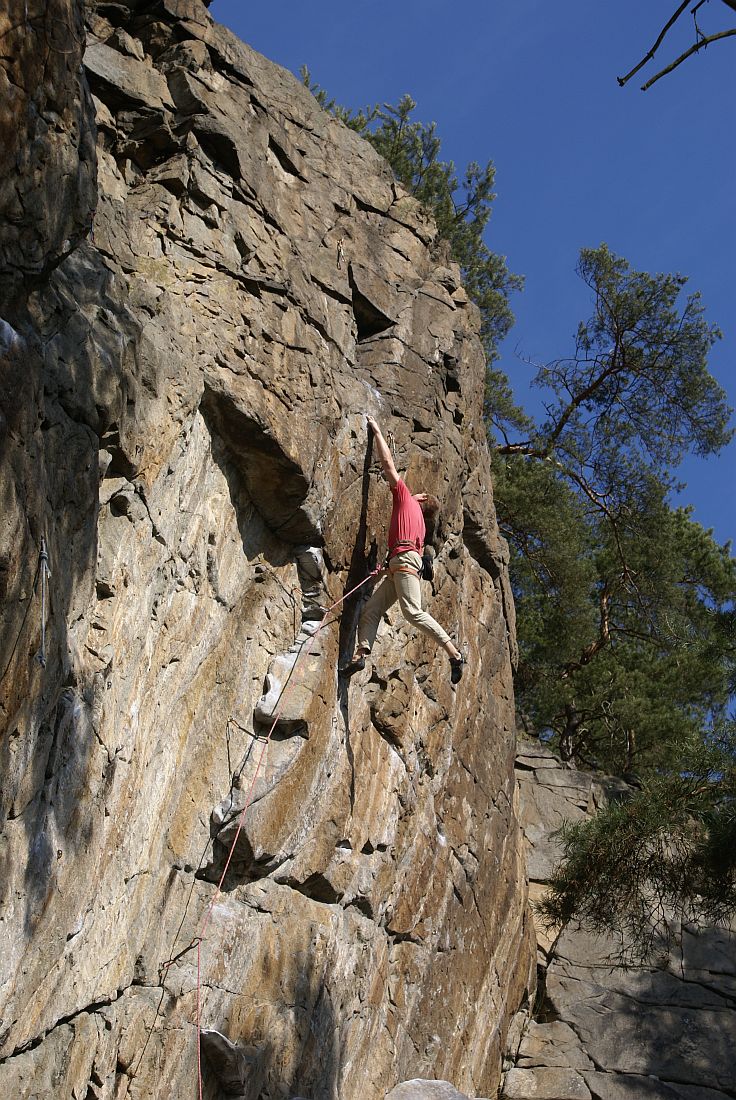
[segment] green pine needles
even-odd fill
[[[538,908],[547,925],[558,928],[573,920],[594,931],[619,938],[623,960],[668,954],[677,938],[678,923],[728,925],[736,912],[736,774],[736,732],[732,723],[704,739],[680,747],[684,756],[679,767],[652,773],[629,800],[611,803],[591,821],[567,825],[561,831],[564,855],[549,886],[548,894]]]

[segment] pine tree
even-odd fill
[[[561,831],[564,853],[539,910],[549,925],[558,928],[573,920],[593,931],[619,937],[624,961],[669,951],[676,936],[678,921],[698,925],[729,925],[736,913],[736,724],[728,720],[718,722],[705,738],[695,735],[687,745],[680,745],[680,765],[652,772],[630,799],[610,804],[589,821],[566,825]]]
[[[720,333],[706,322],[698,295],[680,300],[686,281],[680,276],[641,274],[603,247],[581,252],[580,273],[593,293],[593,316],[579,325],[573,354],[539,369],[537,384],[545,389],[546,419],[525,441],[501,443],[496,449],[495,490],[501,527],[513,550],[512,576],[518,608],[521,660],[516,692],[526,725],[551,739],[564,756],[622,771],[656,765],[673,744],[716,705],[725,704],[733,655],[716,625],[736,599],[736,568],[728,547],[719,547],[685,509],[672,509],[666,500],[676,484],[675,469],[685,453],[714,454],[730,439],[726,396],[707,370],[707,354]]]

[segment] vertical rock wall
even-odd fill
[[[212,22],[200,0],[90,5],[82,74],[80,9],[60,2],[30,9],[24,73],[2,125],[20,139],[4,149],[2,202],[20,201],[0,228],[3,304],[0,720],[2,724],[0,1094],[16,1097],[186,1097],[196,1090],[196,937],[234,832],[233,818],[255,774],[275,699],[325,607],[362,579],[384,552],[390,497],[367,448],[365,413],[378,417],[411,488],[435,493],[443,503],[432,610],[470,656],[461,688],[451,688],[446,657],[391,612],[368,669],[348,682],[337,676],[338,656],[350,652],[364,589],[320,635],[269,746],[202,951],[202,1024],[229,1040],[210,1039],[203,1071],[207,1098],[234,1088],[243,1096],[378,1098],[407,1077],[445,1078],[469,1094],[494,1092],[508,1022],[526,993],[532,963],[513,775],[512,620],[504,544],[498,539],[481,414],[484,374],[477,316],[431,225],[371,148],[320,109],[304,87]],[[43,537],[51,564],[42,657],[39,553]],[[14,0],[15,27],[25,20],[24,5]],[[6,55],[3,79],[18,81]]]

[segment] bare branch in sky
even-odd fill
[[[709,0],[698,0],[690,11],[693,17],[696,39],[692,46],[680,54],[674,61],[658,72],[641,87],[644,92],[662,77],[670,73],[688,58],[718,40],[736,35],[736,28],[726,30],[707,35],[701,31],[696,18],[696,12]],[[682,15],[690,2],[690,0],[681,3],[661,30],[654,44],[637,65],[624,76],[617,78],[619,84],[622,88],[648,62],[653,59],[656,53],[669,31]],[[736,11],[736,0],[721,0],[731,10]]]

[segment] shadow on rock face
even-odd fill
[[[274,534],[288,542],[319,544],[322,540],[318,520],[306,503],[310,487],[304,469],[284,449],[253,412],[235,402],[231,395],[207,386],[203,396],[201,410],[213,436],[232,457],[249,497],[264,521]]]
[[[285,993],[284,1003],[236,1006],[222,1030],[212,1027],[202,1031],[203,1081],[208,1089],[214,1084],[220,1090],[207,1093],[213,1097],[232,1097],[241,1100],[281,1100],[301,1097],[310,1100],[339,1100],[341,1056],[339,1031],[330,993],[324,979],[324,966],[310,953],[297,952],[279,977]],[[264,973],[264,983],[270,976]]]
[[[280,565],[295,560],[302,598],[290,593],[294,608],[294,637],[282,642],[285,652],[278,653],[270,660],[262,694],[254,707],[250,743],[236,771],[228,797],[215,806],[211,816],[212,861],[199,875],[207,881],[218,881],[228,864],[223,888],[226,892],[245,882],[263,877],[277,865],[278,845],[268,848],[269,839],[254,840],[250,829],[262,834],[264,822],[253,822],[260,810],[256,808],[298,763],[299,756],[309,738],[315,698],[319,695],[325,676],[325,639],[317,637],[329,598],[321,549],[313,545],[289,543],[270,529],[251,493],[252,485],[260,481],[252,469],[249,475],[242,447],[236,450],[217,433],[224,430],[220,414],[210,408],[212,457],[226,478],[246,557],[262,559],[255,568],[257,582],[270,572],[268,565]],[[269,481],[266,466],[277,480],[284,472],[286,460],[273,440],[261,441],[264,447],[255,462],[261,473],[259,493]]]
[[[227,1096],[243,1098],[260,1095],[263,1082],[264,1064],[270,1052],[266,1044],[260,1048],[249,1045],[235,1043],[215,1029],[203,1029],[200,1038],[202,1052],[223,1093]]]
[[[101,453],[110,461],[113,450],[101,452],[101,439],[134,402],[124,380],[131,361],[133,330],[122,317],[119,329],[104,324],[111,275],[89,250],[80,249],[30,299],[19,323],[21,332],[3,356],[0,389],[0,422],[10,430],[0,433],[0,462],[5,472],[0,499],[0,580],[5,580],[0,617],[0,714],[9,734],[0,745],[0,769],[3,775],[0,817],[21,822],[27,838],[25,930],[33,929],[54,889],[58,866],[89,839],[89,810],[85,821],[79,797],[87,787],[93,753],[101,751],[96,732],[106,682],[115,654],[85,652],[80,644],[86,616],[94,602]],[[39,584],[33,582],[42,538],[46,540],[51,568],[44,618]],[[102,798],[115,770],[115,760],[104,754],[93,796]],[[41,648],[42,618],[45,622],[45,661],[35,659]],[[67,285],[78,278],[78,292],[72,302]]]
[[[30,5],[24,0],[5,0],[2,15],[3,74],[4,80],[0,119],[0,300],[4,305],[22,298],[29,284],[43,282],[56,264],[88,233],[97,197],[94,110],[80,67],[84,49],[83,4],[76,0],[50,0],[42,5]]]
[[[370,485],[370,473],[372,458],[372,438],[365,453],[362,478],[360,511],[358,525],[345,586],[348,592],[359,583],[378,563],[378,549],[374,542],[369,549],[366,545],[368,528],[367,522]],[[357,593],[347,599],[342,607],[339,636],[339,649],[341,660],[346,659],[352,654],[354,640],[360,609],[363,601],[368,598],[372,587],[368,584],[359,589]]]

